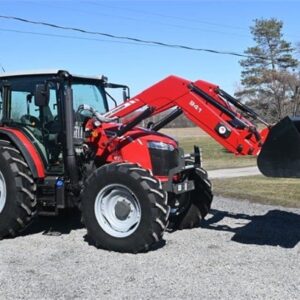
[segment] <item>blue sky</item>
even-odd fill
[[[267,18],[274,17],[284,21],[284,37],[295,45],[300,41],[299,22],[300,1],[156,1],[92,1],[66,0],[56,1],[52,0],[28,1],[0,0],[0,15],[11,15],[19,17],[119,35],[186,45],[194,47],[240,52],[253,45],[249,29],[255,18]],[[239,58],[225,55],[221,55],[126,43],[99,36],[91,36],[73,32],[31,25],[9,20],[0,19],[0,35],[1,39],[0,62],[7,71],[58,68],[88,75],[105,74],[111,81],[130,85],[133,95],[168,75],[173,74],[192,80],[201,79],[217,83],[232,94],[240,80]],[[59,36],[44,36],[40,34],[61,35]],[[19,33],[24,30],[28,33]]]

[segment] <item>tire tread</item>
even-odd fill
[[[10,169],[10,174],[12,174],[12,179],[15,183],[16,193],[13,197],[8,197],[6,201],[12,201],[13,211],[8,211],[4,208],[1,214],[6,221],[6,224],[0,227],[0,239],[7,237],[14,237],[25,229],[31,222],[36,213],[37,208],[37,204],[35,192],[36,186],[34,180],[31,175],[28,165],[18,150],[10,141],[4,140],[0,140],[0,154],[6,161]]]

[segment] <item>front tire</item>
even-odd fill
[[[169,210],[167,204],[167,198],[166,193],[162,190],[160,182],[155,178],[146,170],[135,164],[129,163],[113,163],[102,167],[94,171],[88,178],[81,193],[81,206],[83,219],[88,231],[88,235],[93,242],[98,247],[114,251],[135,253],[148,250],[156,243],[161,240],[166,226]]]
[[[170,214],[170,220],[169,229],[174,230],[188,229],[196,227],[205,217],[208,213],[210,209],[213,198],[211,187],[211,183],[208,178],[207,173],[204,169],[200,168],[196,168],[194,173],[190,178],[194,180],[195,185],[195,189],[192,191],[181,195],[179,200],[175,198],[180,205],[175,212]]]

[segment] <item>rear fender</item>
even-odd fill
[[[2,127],[0,130],[0,139],[9,140],[21,153],[29,167],[30,170],[34,178],[45,178],[45,168],[41,158],[37,150],[30,140],[20,131],[16,129]]]

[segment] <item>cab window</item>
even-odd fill
[[[11,113],[10,118],[16,122],[20,123],[24,123],[24,118],[26,115],[30,115],[34,117],[39,118],[39,109],[34,104],[34,99],[32,93],[31,93],[27,91],[12,91],[11,96]]]
[[[105,113],[107,110],[105,106],[105,102],[103,94],[103,92],[97,85],[91,84],[80,84],[74,83],[72,85],[74,104],[74,110],[76,111],[81,104],[86,104],[91,106],[101,113]]]

